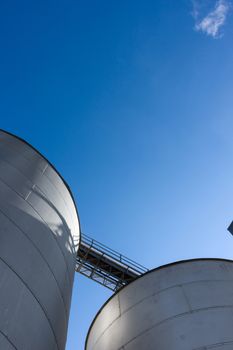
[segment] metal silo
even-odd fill
[[[73,198],[66,183],[55,169],[42,155],[26,142],[4,131],[0,131],[0,349],[9,350],[65,350],[65,345],[73,281],[75,269],[75,261],[79,238],[79,222]]]
[[[196,259],[170,264],[150,271],[121,289],[106,303],[97,315],[90,329],[86,342],[86,350],[210,350],[233,350],[233,261],[218,259]]]

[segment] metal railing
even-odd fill
[[[76,261],[76,271],[114,291],[129,283],[149,270],[141,265],[101,243],[82,233]]]

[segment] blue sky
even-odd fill
[[[232,1],[198,0],[90,1],[70,0],[10,1],[0,3],[0,113],[1,127],[26,139],[46,155],[63,175],[73,191],[79,209],[82,231],[144,265],[151,268],[177,260],[198,257],[218,257],[233,258],[233,238],[225,231],[233,216],[233,46],[233,5]],[[83,350],[84,342],[88,327],[98,309],[111,294],[108,290],[77,274],[74,287],[69,333],[66,350]]]

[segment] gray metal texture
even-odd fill
[[[117,292],[114,296],[110,298],[97,315],[91,326],[86,342],[86,350],[210,350],[233,350],[233,261],[218,259],[196,259],[170,264],[151,271],[134,281]]]
[[[0,131],[0,350],[65,350],[65,345],[70,305],[75,266],[76,254],[79,238],[79,222],[74,202],[68,187],[56,170],[42,155],[26,142],[4,131]]]

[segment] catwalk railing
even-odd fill
[[[100,284],[114,291],[129,283],[149,270],[132,260],[106,246],[82,233],[76,261],[76,271],[82,274]]]

